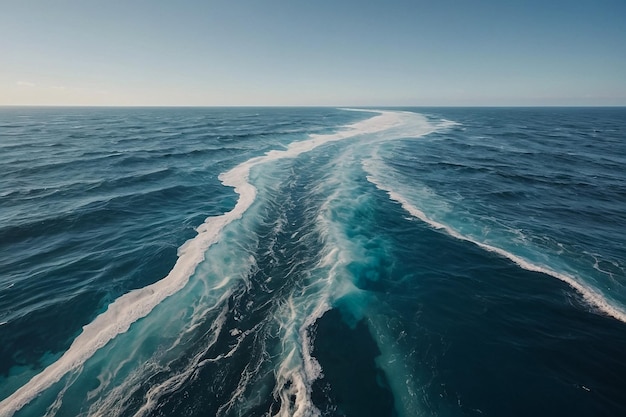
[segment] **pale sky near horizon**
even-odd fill
[[[176,1],[152,0],[101,1],[87,0],[0,0],[0,105],[187,105],[192,106],[251,105],[407,106],[524,105],[626,105],[626,0],[430,1],[412,0],[367,1],[235,0]]]

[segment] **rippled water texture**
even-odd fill
[[[0,315],[0,416],[161,416],[184,415],[255,416],[298,416],[625,415],[626,378],[626,110],[621,108],[517,109],[394,109],[390,110],[210,108],[1,108],[0,119]]]

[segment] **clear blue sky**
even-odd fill
[[[232,0],[176,1],[154,0],[97,1],[93,0],[6,0],[0,6],[0,104],[151,105],[621,105],[626,105],[626,0],[530,0],[524,1],[438,0],[345,0]]]

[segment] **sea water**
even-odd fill
[[[319,108],[6,108],[0,112],[0,416],[165,416],[188,415],[251,416],[298,416],[625,415],[626,407],[626,108],[459,108],[351,109]]]

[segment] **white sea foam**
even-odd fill
[[[328,195],[315,216],[315,225],[323,242],[325,243],[316,266],[311,270],[312,276],[302,282],[275,313],[275,319],[279,323],[282,343],[281,361],[275,372],[276,382],[273,395],[280,403],[280,408],[274,416],[281,417],[308,417],[319,416],[321,413],[312,400],[313,383],[322,376],[322,368],[313,355],[313,340],[311,329],[315,322],[327,312],[336,300],[349,292],[358,290],[353,284],[350,288],[351,275],[345,273],[345,267],[350,262],[349,250],[330,219],[333,205],[350,187],[351,182],[341,176],[346,170],[339,169],[339,175],[322,181],[311,191],[315,195]],[[334,167],[345,163],[349,156],[345,153],[335,157],[332,163]]]
[[[304,368],[299,365],[307,361],[304,357],[304,353],[300,350],[303,346],[294,345],[283,358],[282,362],[276,372],[276,386],[274,392],[274,397],[280,400],[281,406],[279,411],[274,415],[280,417],[301,417],[318,416],[320,413],[313,403],[311,397],[311,389],[312,382],[317,378],[309,379]],[[303,338],[300,342],[304,343]]]
[[[179,248],[177,262],[168,275],[156,283],[123,295],[109,305],[108,309],[84,327],[82,332],[61,357],[0,403],[0,417],[11,416],[49,387],[61,380],[68,372],[78,369],[96,352],[118,335],[127,331],[133,323],[149,314],[158,304],[184,287],[200,262],[204,260],[205,253],[210,246],[217,242],[224,227],[242,216],[255,200],[257,191],[248,181],[250,170],[256,165],[284,158],[293,158],[324,144],[364,134],[379,132],[402,124],[400,113],[381,111],[375,116],[353,124],[333,134],[313,135],[307,140],[291,143],[286,150],[269,151],[266,155],[253,158],[220,175],[220,179],[224,185],[233,187],[239,198],[234,208],[223,215],[209,218],[197,229],[198,235]]]
[[[282,417],[304,417],[319,416],[320,412],[313,403],[311,396],[313,382],[321,376],[322,368],[312,354],[313,341],[310,335],[310,328],[330,307],[330,290],[332,279],[332,273],[325,278],[319,281],[317,290],[313,289],[309,294],[304,294],[289,298],[280,313],[281,328],[283,344],[283,357],[280,365],[275,373],[276,385],[273,394],[276,399],[280,400],[281,407],[275,416]]]
[[[412,204],[403,196],[378,180],[370,167],[367,179],[379,189],[386,192],[391,199],[401,204],[404,209],[413,216],[423,221],[436,229],[440,230],[457,239],[470,242],[488,251],[492,252],[509,259],[519,266],[527,270],[546,274],[558,279],[566,283],[582,295],[584,299],[589,305],[606,314],[622,322],[626,322],[626,311],[623,309],[610,303],[604,296],[595,289],[588,286],[582,283],[576,278],[570,275],[553,270],[545,266],[535,264],[519,256],[509,252],[503,249],[474,239],[464,235],[447,225],[439,222],[431,218]],[[364,164],[365,169],[368,170],[367,164]]]

